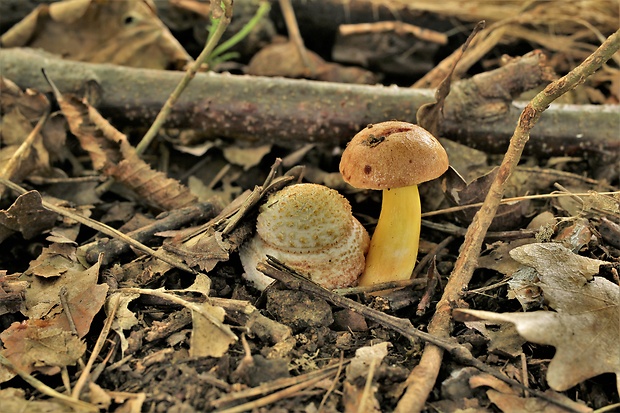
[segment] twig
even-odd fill
[[[306,52],[306,49],[298,27],[293,8],[291,4],[290,0],[279,0],[279,4],[284,18],[290,40],[295,44],[298,53],[305,67],[309,70],[309,74],[313,75],[315,71],[314,65],[311,61]]]
[[[70,309],[67,297],[68,292],[66,286],[62,286],[59,292],[60,303],[67,318],[71,332],[74,336],[79,337],[79,336],[74,320],[73,316]]]
[[[369,401],[371,394],[372,383],[377,365],[377,359],[373,357],[371,361],[369,368],[368,366],[368,371],[365,383],[360,399],[357,409],[358,412],[363,412],[367,411],[366,406]]]
[[[322,413],[323,407],[327,401],[331,393],[335,390],[339,380],[340,379],[340,375],[344,367],[344,354],[342,350],[340,353],[340,357],[338,365],[338,369],[332,382],[332,383],[323,397],[317,409],[317,413]]]
[[[531,130],[547,107],[557,98],[586,80],[591,75],[620,48],[620,29],[613,34],[591,55],[581,64],[563,77],[550,84],[531,101],[523,110],[501,165],[481,208],[476,214],[468,230],[458,258],[435,313],[428,327],[428,332],[445,339],[450,336],[452,319],[451,312],[454,304],[459,302],[473,275],[485,235],[494,217],[503,195],[509,178],[516,167],[526,144],[529,139]],[[409,386],[395,409],[395,413],[422,411],[427,398],[435,383],[440,368],[443,350],[428,342],[418,366],[413,369],[408,380]],[[416,382],[417,374],[426,374],[426,380]]]
[[[414,279],[393,281],[375,284],[368,286],[360,286],[335,289],[331,291],[337,294],[342,295],[367,294],[379,291],[384,291],[398,289],[413,286],[425,286],[428,280],[421,278],[419,279]]]
[[[530,229],[521,229],[521,230],[486,232],[485,237],[487,239],[514,240],[515,239],[534,238],[538,230]],[[438,223],[426,220],[422,220],[422,226],[438,231],[461,237],[466,235],[468,229],[448,222]]]
[[[393,31],[398,34],[403,34],[408,33],[420,39],[443,45],[447,44],[448,40],[448,36],[443,33],[424,28],[400,21],[382,21],[382,22],[347,24],[343,24],[339,26],[339,32],[344,36],[356,34],[371,33],[379,33],[389,31]]]
[[[136,150],[138,154],[142,154],[148,147],[157,135],[178,99],[199,70],[201,66],[207,59],[216,46],[231,20],[232,16],[232,0],[221,0],[223,1],[215,3],[223,5],[223,12],[219,19],[215,30],[212,35],[206,43],[201,53],[188,69],[183,77],[167,100],[148,130],[137,146]],[[213,9],[212,13],[215,15],[216,11]]]
[[[620,194],[620,191],[612,191],[610,192],[602,192],[572,193],[568,192],[545,194],[522,196],[517,197],[505,198],[500,201],[500,204],[509,204],[518,201],[540,199],[582,196],[584,197],[600,195],[616,195]],[[471,208],[481,207],[485,202],[456,206],[433,211],[426,212],[421,214],[421,217],[427,217],[451,213]]]
[[[454,236],[448,236],[443,240],[432,248],[419,262],[414,269],[411,276],[412,279],[416,279],[424,268],[431,260],[435,258],[438,253],[450,243],[454,240]]]
[[[294,377],[277,379],[263,384],[259,386],[250,388],[225,395],[218,399],[210,402],[210,406],[214,408],[218,408],[226,404],[242,399],[257,396],[271,392],[309,380],[317,378],[323,379],[330,376],[334,373],[334,370],[341,371],[343,365],[348,364],[348,360],[344,362],[322,368],[321,370],[317,370]]]
[[[154,250],[143,244],[134,240],[121,232],[109,226],[87,217],[75,213],[46,201],[42,200],[42,206],[62,216],[68,217],[80,223],[116,239],[120,239],[139,250],[144,252],[165,262],[176,268],[198,275],[198,272],[175,258],[167,255],[162,250]],[[4,178],[0,178],[0,185],[4,185],[21,195],[27,192],[24,188]]]
[[[212,218],[216,213],[219,207],[213,203],[207,202],[195,204],[187,207],[170,211],[160,218],[151,223],[126,234],[130,238],[142,243],[146,243],[152,239],[156,233],[180,228],[188,223],[198,220]],[[112,239],[106,241],[98,240],[79,247],[88,263],[92,263],[96,262],[100,254],[104,254],[102,262],[105,265],[113,261],[120,255],[130,250],[130,245],[122,239]]]
[[[120,295],[114,295],[109,298],[108,306],[109,304],[109,311],[108,316],[101,331],[86,365],[77,381],[72,393],[73,398],[78,398],[84,386],[88,381],[92,367],[100,352],[110,331],[118,308],[120,303]]]
[[[312,386],[327,377],[320,376],[313,379],[308,380],[271,394],[262,398],[242,404],[237,406],[222,410],[219,410],[215,413],[241,413],[247,411],[251,411],[270,404],[282,399],[293,396],[299,392],[299,391]]]

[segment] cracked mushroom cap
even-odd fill
[[[257,263],[266,259],[266,255],[271,255],[304,274],[309,274],[314,282],[328,289],[347,287],[355,284],[365,265],[365,255],[369,246],[369,236],[361,224],[353,217],[349,202],[335,190],[316,184],[299,184],[289,186],[271,195],[261,207],[257,222],[257,232],[253,239],[241,247],[240,256],[245,272],[244,276],[262,290],[274,280],[256,270]]]
[[[436,138],[422,127],[405,122],[397,121],[388,121],[377,124],[369,125],[353,137],[343,152],[340,164],[340,171],[345,181],[356,188],[360,188],[380,190],[416,185],[436,178],[442,175],[448,168],[448,158],[445,150]]]

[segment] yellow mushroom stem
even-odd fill
[[[421,221],[421,208],[417,184],[406,187],[391,189],[383,191],[382,207],[375,231],[371,239],[369,250],[366,260],[365,270],[359,280],[359,286],[367,286],[384,282],[409,279],[415,265],[418,251]]]

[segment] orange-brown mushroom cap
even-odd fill
[[[443,147],[433,135],[420,126],[400,121],[388,121],[377,124],[369,125],[357,134],[349,143],[343,153],[340,164],[340,171],[345,181],[351,185],[358,188],[381,190],[416,185],[436,178],[442,175],[448,168],[448,157]]]

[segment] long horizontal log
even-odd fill
[[[365,125],[391,119],[414,121],[418,106],[434,100],[433,91],[407,88],[343,84],[301,80],[207,73],[199,73],[174,107],[166,126],[203,130],[207,135],[291,145],[311,142],[333,145],[344,144]],[[20,86],[33,88],[46,92],[50,90],[40,72],[43,67],[62,92],[82,93],[86,89],[97,91],[96,107],[117,126],[150,123],[183,75],[178,72],[137,69],[101,64],[90,64],[63,60],[54,56],[24,49],[0,49],[0,73]],[[528,149],[531,153],[549,155],[580,155],[584,151],[616,154],[619,150],[620,110],[619,106],[552,105],[543,115],[532,134]],[[515,105],[503,116],[490,120],[467,117],[458,121],[459,114],[448,110],[443,129],[446,137],[491,153],[502,153],[507,146],[521,110]],[[445,106],[449,107],[449,96]]]

